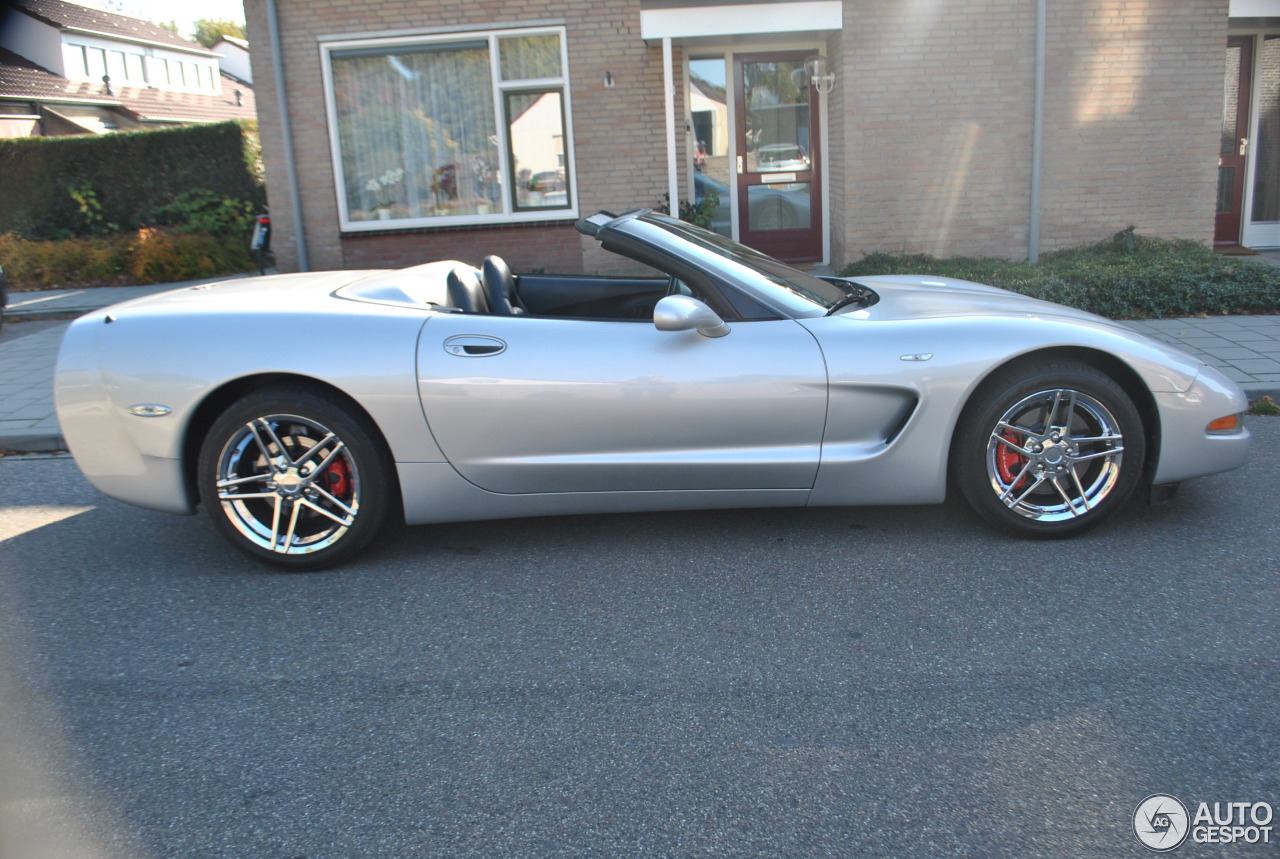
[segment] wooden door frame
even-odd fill
[[[1232,209],[1215,213],[1214,244],[1220,246],[1238,245],[1243,235],[1245,200],[1245,186],[1250,158],[1248,150],[1251,142],[1244,144],[1244,153],[1240,153],[1238,148],[1231,154],[1219,154],[1219,170],[1231,167],[1234,171],[1231,191]],[[1227,38],[1227,50],[1236,47],[1241,49],[1235,135],[1236,142],[1249,140],[1252,105],[1253,55],[1256,40],[1254,36],[1234,35]]]

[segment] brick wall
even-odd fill
[[[831,118],[832,132],[845,140],[843,187],[837,193],[833,171],[833,197],[842,192],[847,200],[843,233],[844,259],[833,260],[838,265],[865,252],[911,250],[943,255],[962,253],[1013,255],[1026,252],[1029,200],[1034,54],[1034,2],[982,2],[909,4],[846,0],[842,65],[837,82],[845,113]]]
[[[484,256],[495,254],[501,257],[517,272],[540,270],[550,273],[573,274],[582,273],[583,257],[579,233],[570,224],[501,228],[470,228],[459,230],[408,231],[400,233],[349,235],[342,240],[343,263],[346,268],[401,268],[439,259],[455,259],[478,267]]]
[[[1046,250],[1101,238],[1133,224],[1142,233],[1211,241],[1216,197],[1218,138],[1223,106],[1223,75],[1228,16],[1227,0],[1164,0],[1141,2],[1050,3],[1047,77],[1043,227],[1042,247]]]
[[[1019,257],[1028,253],[1034,89],[1035,3],[993,1],[929,5],[915,15],[902,4],[846,0],[840,87],[845,88],[843,113],[832,115],[833,153],[836,135],[844,135],[845,169],[832,165],[833,203],[843,194],[848,211],[832,217],[836,266],[872,250],[901,250]],[[1216,177],[1216,129],[1222,106],[1222,67],[1228,12],[1226,0],[1095,0],[1048,4],[1041,250],[1097,240],[1133,224],[1143,233],[1208,241],[1212,235]]]
[[[827,157],[824,164],[828,181],[829,230],[831,259],[838,270],[850,257],[847,244],[850,233],[849,214],[857,204],[857,189],[852,187],[848,177],[852,164],[847,156],[847,131],[849,123],[844,120],[848,112],[846,105],[849,88],[845,86],[847,70],[845,66],[843,35],[836,33],[827,40],[826,51],[828,67],[837,72],[837,81],[831,92],[826,95],[827,125]]]
[[[826,50],[839,79],[828,100],[831,260],[838,267],[866,252],[885,249],[1020,257],[1028,253],[1036,6],[1029,0],[915,4],[844,0],[844,32],[829,35]],[[457,5],[430,0],[279,0],[284,62],[311,269],[414,263],[440,253],[450,257],[502,252],[518,268],[555,266],[565,271],[615,273],[630,268],[564,224],[556,227],[408,231],[372,236],[340,234],[317,38],[451,24],[487,29],[561,20],[566,24],[579,210],[622,210],[657,204],[667,188],[661,47],[640,40],[640,1],[502,0]],[[1132,224],[1146,234],[1211,239],[1228,0],[1090,0],[1049,5],[1041,250],[1097,240]],[[296,266],[296,228],[284,193],[283,150],[263,0],[246,0],[261,125],[278,256],[284,271]],[[677,112],[683,117],[684,87],[677,81]]]
[[[454,247],[503,253],[516,268],[551,265],[536,260],[550,259],[563,271],[610,272],[624,266],[573,230],[571,220],[558,227],[407,231],[371,237],[340,233],[326,114],[318,37],[337,34],[352,35],[438,26],[445,23],[485,30],[556,21],[566,24],[579,208],[584,215],[603,209],[619,211],[658,203],[666,184],[661,49],[647,46],[639,37],[639,1],[568,4],[554,0],[496,0],[479,4],[455,4],[429,0],[283,0],[277,2],[294,145],[310,269],[366,266],[375,252],[387,264],[423,262],[439,251]],[[268,187],[281,189],[272,196],[275,247],[282,271],[297,268],[296,229],[283,188],[284,152],[266,27],[265,0],[247,0],[246,15],[254,43],[253,66],[260,93],[259,105]],[[605,87],[606,72],[612,76],[614,87]]]

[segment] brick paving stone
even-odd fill
[[[1245,358],[1256,358],[1258,353],[1253,350],[1243,347],[1234,345],[1225,347],[1208,347],[1202,350],[1204,353],[1215,358],[1227,360]]]
[[[1249,374],[1264,373],[1280,373],[1280,361],[1264,358],[1256,358],[1252,359],[1238,359],[1231,362],[1232,366],[1239,370]]]

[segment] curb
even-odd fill
[[[9,455],[32,453],[45,453],[66,452],[68,449],[65,441],[60,434],[44,434],[29,432],[21,434],[0,433],[0,458]]]

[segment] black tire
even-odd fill
[[[287,571],[314,571],[346,561],[368,545],[389,520],[398,492],[392,460],[373,422],[333,395],[301,386],[280,386],[254,391],[232,405],[214,422],[201,447],[198,463],[198,486],[203,504],[217,530],[235,547],[256,560]]]
[[[1093,366],[1066,359],[1048,359],[1016,365],[997,372],[981,386],[963,412],[952,450],[952,475],[962,494],[981,518],[1003,530],[1025,537],[1054,538],[1077,534],[1104,521],[1124,505],[1141,480],[1145,456],[1145,435],[1142,419],[1131,398],[1117,382]]]

